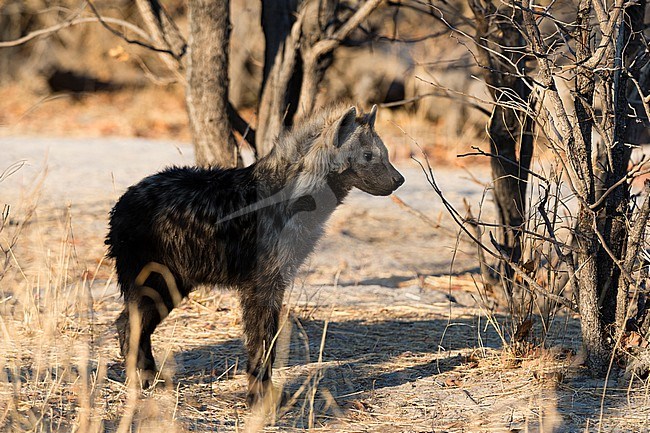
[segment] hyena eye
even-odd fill
[[[366,161],[371,161],[373,156],[372,153],[373,152],[364,152],[364,155],[363,155]]]

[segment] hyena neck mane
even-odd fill
[[[346,107],[335,107],[318,112],[302,122],[291,130],[283,133],[277,139],[275,145],[270,153],[255,164],[254,170],[259,181],[268,185],[270,191],[285,190],[295,199],[306,196],[335,198],[336,204],[340,204],[352,188],[346,181],[345,164],[347,157],[344,150],[336,148],[332,143],[336,122],[346,111]]]

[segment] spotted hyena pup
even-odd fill
[[[372,195],[387,196],[403,184],[404,179],[389,161],[387,149],[375,130],[376,106],[368,114],[360,114],[353,108],[329,108],[315,114],[279,137],[271,153],[249,167],[232,169],[187,167],[173,167],[148,177],[128,189],[111,211],[109,232],[106,241],[109,256],[115,259],[118,280],[126,306],[116,322],[122,355],[134,354],[146,386],[156,370],[151,344],[151,335],[165,316],[199,284],[230,286],[238,291],[242,307],[245,341],[248,354],[247,372],[249,379],[248,402],[252,405],[268,394],[275,351],[273,342],[279,327],[279,317],[285,290],[291,284],[298,269],[312,251],[323,232],[325,222],[354,187]]]

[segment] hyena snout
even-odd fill
[[[395,168],[392,164],[388,164],[386,168],[386,172],[384,176],[384,183],[388,184],[386,189],[389,194],[393,192],[405,183],[405,179],[401,173],[395,169]]]
[[[401,186],[405,181],[404,177],[393,167],[382,167],[359,175],[359,184],[356,186],[363,191],[372,195],[379,196],[386,196],[391,194]]]
[[[399,188],[405,181],[404,177],[396,170],[395,169],[395,173],[392,177],[393,187],[393,191]]]

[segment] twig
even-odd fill
[[[571,249],[571,247],[565,243],[560,241],[553,237],[548,237],[531,230],[524,228],[525,222],[521,225],[510,225],[495,223],[489,223],[481,221],[475,220],[469,221],[471,220],[463,220],[473,225],[495,228],[511,228],[520,232],[520,233],[535,237],[536,238],[543,241],[548,242],[558,247],[566,247]]]
[[[548,200],[549,194],[549,190],[545,187],[544,190],[545,194],[541,199],[537,207],[538,211],[541,216],[545,226],[549,234],[552,245],[556,248],[556,253],[560,259],[565,261],[571,259],[571,254],[564,254],[560,248],[560,246],[567,246],[567,245],[558,241],[555,232],[553,225],[548,217],[545,207]]]
[[[607,198],[614,190],[624,183],[630,179],[646,174],[650,173],[650,168],[642,171],[639,170],[646,164],[647,161],[638,165],[632,169],[624,176],[606,190],[603,194],[594,204],[589,206],[590,210],[597,211],[604,205]]]
[[[415,216],[434,229],[443,231],[447,233],[455,236],[457,234],[455,232],[437,223],[420,211],[412,207],[403,201],[401,198],[394,194],[390,195],[392,201],[405,211]]]
[[[122,39],[127,43],[136,45],[152,50],[156,52],[165,53],[175,57],[175,53],[168,49],[160,48],[143,42],[138,40],[128,38],[125,34],[113,28],[107,24],[109,21],[108,19],[101,16],[96,8],[92,2],[88,0],[88,4],[92,11],[96,16],[98,21],[102,24],[102,26],[116,36]],[[148,36],[147,39],[152,40],[151,36]]]
[[[173,20],[162,6],[157,0],[135,0],[141,15],[148,29],[157,45],[163,46],[167,50],[171,52],[171,57],[160,52],[160,59],[180,80],[184,79],[182,58],[187,53],[187,43],[181,34]]]
[[[578,312],[578,306],[570,300],[562,296],[551,293],[539,284],[527,274],[527,272],[516,263],[509,259],[509,254],[503,250],[491,233],[490,234],[490,240],[499,253],[500,259],[506,261],[509,265],[529,286],[522,285],[523,288],[532,293],[537,293],[566,307],[575,312]]]
[[[301,116],[309,115],[313,109],[315,99],[321,75],[318,73],[320,60],[325,57],[342,44],[342,42],[385,0],[368,0],[362,4],[346,22],[331,35],[315,43],[310,47],[306,49],[303,55],[303,63],[304,67],[302,84],[301,86],[298,113]],[[307,11],[306,7],[303,11]]]
[[[430,184],[443,203],[452,218],[463,232],[475,243],[487,253],[496,258],[500,258],[499,254],[494,252],[478,239],[476,238],[474,234],[469,231],[465,225],[465,220],[444,196],[441,189],[437,184],[433,175],[433,171],[425,154],[425,160],[427,165],[426,169],[424,166],[418,159],[413,158],[414,161],[419,164],[424,173],[428,183]]]
[[[160,77],[154,74],[149,68],[140,56],[134,55],[133,56],[138,63],[140,67],[144,74],[150,81],[159,86],[164,86],[172,84],[179,82],[179,78],[176,72],[176,78],[166,78]]]
[[[446,96],[453,100],[453,95],[458,96],[457,100],[458,99],[466,101],[472,100],[476,102],[470,103],[472,107],[476,108],[480,107],[482,109],[480,111],[489,116],[491,115],[491,111],[488,110],[477,104],[480,103],[496,107],[497,103],[493,101],[479,98],[475,96],[471,95],[452,89],[447,88],[442,86],[438,83],[424,79],[419,76],[415,76],[416,79],[431,86],[445,94],[439,96]],[[477,79],[473,75],[472,78]]]
[[[487,264],[484,251],[479,247],[477,251],[481,273],[484,281],[493,286],[499,285],[499,279],[495,277],[491,269]],[[474,228],[476,237],[480,242],[482,237],[481,228],[471,211],[471,207],[465,198],[463,200],[466,209],[467,217],[466,221]],[[506,295],[509,296],[509,294],[506,290]]]
[[[606,241],[597,226],[597,219],[593,217],[593,221],[592,230],[596,235],[602,247],[619,269],[621,271],[621,275],[626,279],[629,284],[633,283],[634,279],[626,269],[624,269],[622,261],[619,259],[609,247]]]
[[[451,92],[447,91],[442,93],[436,92],[431,92],[404,99],[397,101],[385,103],[380,103],[379,106],[383,108],[391,108],[405,105],[410,103],[415,102],[428,97],[435,96],[447,98],[454,100],[460,100],[465,104],[490,117],[490,111],[481,106],[476,103],[467,101],[472,96],[463,94],[464,97],[458,97],[455,95],[450,95]]]
[[[476,152],[465,153],[456,155],[460,158],[470,156],[486,156],[497,159],[502,160],[516,166],[523,171],[543,181],[548,185],[549,181],[541,175],[531,170],[524,167],[520,167],[519,163],[515,162],[508,158],[501,155],[486,152],[481,149],[477,146],[471,146],[472,149],[476,150]],[[525,182],[527,181],[522,179],[520,180]]]
[[[147,26],[154,40],[159,44],[165,45],[167,49],[173,52],[172,56],[179,62],[178,66],[180,66],[180,60],[187,51],[187,43],[183,37],[172,19],[161,4],[156,0],[135,0],[141,15]]]
[[[314,45],[310,54],[315,58],[319,58],[333,50],[342,43],[343,40],[369,16],[371,12],[375,10],[383,0],[368,0],[331,36],[333,37],[321,41]]]
[[[644,108],[646,116],[646,120],[650,121],[650,95],[644,95],[641,86],[639,82],[633,75],[628,73],[628,79],[632,81],[636,88],[639,95],[639,98]]]
[[[150,36],[142,29],[126,21],[114,18],[106,17],[83,17],[72,19],[46,28],[33,31],[22,37],[11,41],[0,41],[0,48],[14,47],[21,45],[41,36],[48,35],[69,27],[80,24],[102,22],[120,25],[133,31],[142,37],[151,41]]]

